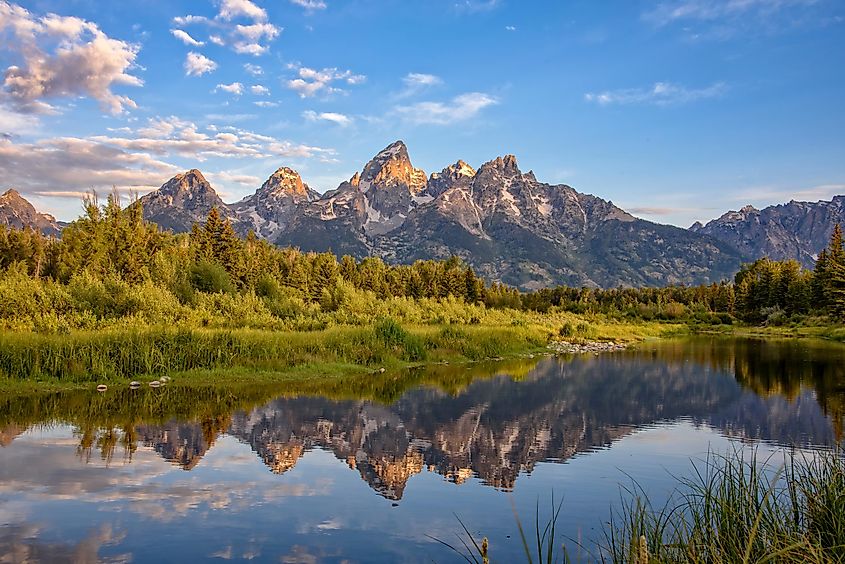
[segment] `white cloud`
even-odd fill
[[[86,95],[98,101],[103,109],[114,115],[137,106],[132,99],[112,92],[113,85],[142,86],[144,81],[129,72],[134,68],[139,46],[131,43],[110,38],[94,23],[75,17],[68,17],[52,14],[40,17],[17,5],[0,1],[0,32],[7,32],[14,38],[5,43],[5,49],[11,56],[3,81],[2,99],[17,111],[32,113],[53,111],[53,107],[43,100],[54,98]]]
[[[327,4],[322,0],[290,0],[291,3],[306,9],[310,11],[317,10],[322,10],[327,8]]]
[[[610,105],[651,104],[661,106],[675,105],[687,103],[703,99],[718,97],[724,94],[728,88],[721,82],[699,89],[691,89],[683,86],[665,82],[658,82],[648,88],[634,88],[585,94],[585,100],[602,105]]]
[[[178,156],[195,164],[212,158],[241,159],[252,163],[255,159],[300,158],[332,159],[335,153],[332,149],[306,145],[230,126],[202,129],[192,122],[171,116],[151,119],[140,128],[122,130],[116,134],[85,137],[61,137],[44,139],[33,143],[17,143],[7,138],[0,138],[0,176],[7,185],[19,187],[25,193],[59,197],[78,196],[92,189],[110,189],[113,184],[121,189],[133,188],[142,191],[160,186],[168,178],[179,170],[170,160]],[[230,175],[232,181],[258,183],[245,176]]]
[[[202,46],[206,43],[196,40],[189,34],[183,30],[179,29],[171,29],[170,31],[172,35],[183,42],[184,44],[194,46]]]
[[[136,153],[88,139],[72,138],[51,138],[28,144],[17,144],[7,140],[0,140],[0,175],[11,185],[19,186],[25,192],[47,195],[69,196],[68,192],[76,192],[80,195],[94,188],[109,188],[113,185],[120,187],[153,188],[161,184],[162,179],[177,172],[177,167],[144,153]]]
[[[259,65],[251,64],[252,63],[247,63],[243,65],[246,72],[254,76],[260,76],[264,74],[263,68]]]
[[[235,28],[236,33],[243,37],[252,41],[258,41],[266,37],[269,40],[273,39],[279,35],[280,29],[273,25],[268,23],[260,23],[262,22],[248,25],[236,25]]]
[[[299,78],[293,79],[287,81],[287,87],[292,90],[296,91],[302,98],[314,96],[318,93],[333,94],[343,90],[332,86],[332,82],[343,81],[350,85],[357,85],[363,83],[367,78],[363,75],[355,75],[350,70],[340,71],[336,68],[325,68],[321,70],[317,70],[302,66],[300,68],[293,64],[292,68],[296,68]]]
[[[222,0],[220,3],[220,10],[218,16],[221,19],[229,21],[238,17],[243,17],[259,21],[267,21],[267,12],[249,0]]]
[[[303,111],[303,116],[306,120],[314,122],[319,121],[328,121],[344,127],[352,124],[353,118],[343,114],[331,112],[324,112],[318,113],[312,110]]]
[[[184,68],[187,76],[199,76],[214,71],[218,66],[216,62],[201,54],[194,52],[189,52],[186,57]]]
[[[208,23],[209,19],[204,16],[186,15],[187,16],[175,17],[172,20],[175,25],[183,26],[186,25],[202,23]]]
[[[220,0],[218,14],[213,18],[191,15],[173,18],[173,23],[177,25],[200,24],[217,32],[208,36],[209,41],[220,46],[229,45],[236,53],[257,56],[267,53],[270,48],[269,43],[275,39],[282,32],[282,28],[276,26],[268,21],[268,16],[265,10],[249,0]],[[246,20],[250,23],[237,23],[237,20]]]
[[[249,42],[239,41],[234,43],[233,48],[236,53],[241,54],[247,54],[255,56],[259,56],[264,54],[269,51],[269,46],[254,42]]]
[[[217,84],[214,90],[215,92],[219,91],[223,91],[234,95],[239,96],[243,94],[244,88],[243,84],[239,82],[234,82],[230,84]]]
[[[202,131],[196,124],[170,115],[166,118],[157,118],[149,120],[147,125],[124,137],[113,137],[95,136],[90,139],[127,150],[140,151],[153,154],[172,154],[202,160],[211,157],[269,158],[275,156],[294,156],[309,157],[334,154],[332,150],[298,144],[230,126]],[[213,116],[223,118],[228,116]]]
[[[508,31],[516,31],[516,27],[511,25],[507,25],[509,26],[505,26],[505,30]]]
[[[416,124],[427,124],[446,125],[474,118],[482,110],[487,107],[498,103],[497,99],[487,94],[478,92],[472,92],[457,96],[448,102],[421,102],[405,106],[397,106],[393,111],[407,121]]]
[[[279,103],[271,101],[261,100],[263,101],[257,101],[253,102],[256,106],[264,108],[268,108],[277,107],[279,106]]]
[[[250,87],[251,94],[258,95],[264,96],[265,95],[270,95],[270,90],[266,87],[262,85],[254,85]]]

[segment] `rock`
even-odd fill
[[[141,383],[137,381],[133,381],[129,383],[129,388],[134,390],[140,388],[141,384]]]
[[[158,380],[154,380],[148,383],[151,388],[157,388],[161,387],[162,383]]]
[[[564,341],[553,341],[548,345],[548,349],[557,354],[577,354],[592,353],[596,355],[600,353],[625,350],[628,346],[622,343],[598,341],[590,341],[582,343],[575,343]]]
[[[104,392],[107,390],[107,386],[103,384],[99,384],[96,388],[96,391],[100,392]]]

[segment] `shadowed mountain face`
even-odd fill
[[[767,257],[777,260],[795,259],[808,268],[812,268],[818,254],[828,245],[833,228],[837,223],[845,224],[845,196],[836,196],[831,201],[805,202],[792,201],[786,204],[771,206],[758,210],[751,206],[744,207],[738,211],[731,211],[704,225],[697,223],[690,228],[693,232],[709,235],[738,249],[745,257],[752,259]]]
[[[475,380],[457,391],[447,392],[436,386],[411,387],[388,405],[370,400],[335,400],[319,397],[279,398],[254,407],[188,419],[173,418],[163,423],[128,424],[122,438],[114,434],[111,427],[98,432],[96,421],[83,421],[80,451],[90,459],[90,449],[99,447],[104,458],[110,457],[117,442],[133,451],[141,444],[185,470],[196,468],[223,432],[249,446],[270,471],[279,475],[291,470],[308,451],[324,449],[387,499],[401,499],[412,477],[426,469],[459,484],[472,477],[499,489],[512,489],[522,473],[531,472],[540,461],[565,461],[578,454],[606,447],[622,437],[661,422],[683,419],[719,430],[724,435],[796,446],[829,445],[840,443],[845,411],[845,354],[841,347],[814,348],[799,344],[744,341],[698,340],[661,344],[654,348],[609,355],[543,360],[517,379],[508,372]],[[26,427],[19,422],[10,422],[0,435],[6,448]],[[37,421],[70,420],[68,415],[46,413],[41,404],[31,404]],[[28,407],[9,404],[8,413],[24,413]]]

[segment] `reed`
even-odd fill
[[[603,539],[589,552],[594,561],[617,564],[662,564],[807,563],[825,564],[845,562],[845,456],[840,450],[805,453],[781,451],[761,460],[754,448],[738,448],[724,455],[710,453],[703,463],[695,465],[691,478],[679,478],[675,494],[663,505],[655,506],[640,487],[623,488],[621,502],[604,529]],[[559,509],[551,516],[544,524],[537,513],[534,529],[535,545],[533,549],[517,515],[517,525],[525,550],[525,561],[570,561],[565,544],[554,541]],[[460,552],[464,560],[473,561],[476,554],[468,549],[477,547],[463,522],[460,527],[469,540],[460,539],[468,552]]]
[[[381,366],[396,367],[426,360],[461,359],[477,360],[522,352],[544,346],[546,337],[542,329],[529,327],[504,327],[470,326],[457,333],[442,330],[437,326],[405,327],[387,318],[372,327],[333,327],[319,331],[298,332],[245,329],[229,330],[146,328],[125,331],[73,332],[64,335],[9,332],[0,333],[0,377],[15,380],[52,380],[75,383],[126,379],[140,376],[166,374],[204,369],[247,368],[259,371],[282,371],[304,365],[321,364],[344,364],[367,368]]]
[[[809,454],[779,452],[761,461],[754,449],[737,449],[725,455],[709,455],[704,463],[696,466],[692,478],[680,480],[677,497],[660,508],[653,508],[644,495],[634,495],[621,509],[606,531],[603,555],[613,563],[633,563],[642,561],[638,548],[643,537],[647,540],[649,563],[813,562],[824,563],[845,561],[845,460],[841,452],[828,451]]]

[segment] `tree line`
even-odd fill
[[[114,194],[101,206],[94,195],[85,199],[83,215],[64,229],[60,238],[46,237],[37,231],[0,226],[0,271],[23,273],[32,278],[66,285],[82,273],[96,280],[116,280],[128,285],[149,283],[168,289],[183,303],[190,303],[196,294],[251,294],[270,298],[293,293],[305,301],[331,311],[348,287],[372,293],[377,298],[398,297],[413,299],[455,299],[492,308],[508,308],[546,312],[553,308],[578,313],[620,315],[645,319],[693,319],[714,323],[727,323],[736,318],[751,323],[779,323],[799,315],[828,315],[837,320],[845,320],[845,250],[840,226],[836,225],[828,247],[819,254],[814,270],[803,269],[797,261],[775,261],[765,258],[743,265],[732,281],[696,286],[599,289],[562,286],[524,293],[502,283],[487,283],[456,256],[446,260],[422,260],[409,265],[391,265],[374,256],[363,259],[277,247],[250,234],[245,239],[237,236],[228,220],[213,208],[204,222],[196,223],[189,234],[172,234],[145,220],[138,202],[123,208]]]

